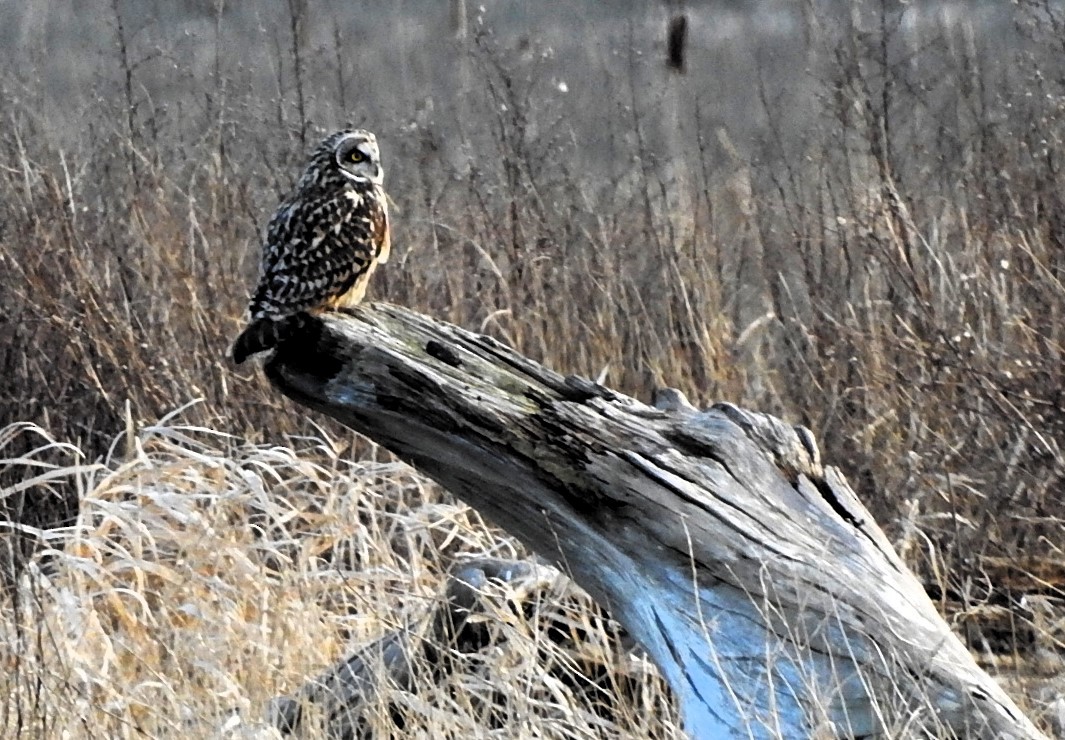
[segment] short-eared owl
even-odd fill
[[[233,358],[239,365],[252,354],[273,348],[285,333],[286,320],[301,313],[353,306],[362,300],[369,280],[379,263],[387,262],[390,249],[390,230],[379,149],[375,135],[365,130],[344,130],[331,135],[319,143],[292,193],[281,203],[269,223],[262,250],[261,277],[249,303],[250,323],[234,343]]]

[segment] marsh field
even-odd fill
[[[397,303],[494,336],[562,372],[584,374],[646,401],[657,386],[677,386],[700,406],[722,399],[811,427],[827,462],[840,467],[959,636],[1049,735],[1065,728],[1065,5],[1047,0],[997,2],[525,2],[125,0],[0,2],[0,661],[0,736],[29,738],[274,737],[269,705],[370,639],[420,619],[453,563],[472,556],[524,557],[520,545],[381,448],[273,393],[258,370],[226,361],[257,269],[259,232],[321,135],[350,123],[378,133],[393,207],[393,258],[375,277],[369,299]],[[620,646],[610,622],[579,589],[558,576],[530,620],[499,608],[508,649],[467,656],[463,668],[420,695],[388,697],[407,714],[402,732],[382,709],[378,736],[682,738],[672,700],[646,659]],[[683,72],[667,66],[667,24],[680,13],[688,20]],[[543,619],[568,622],[582,638],[561,645],[542,639]],[[594,691],[580,690],[590,664],[598,667]]]

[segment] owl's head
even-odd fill
[[[381,185],[383,181],[383,172],[378,144],[374,134],[364,130],[343,130],[326,137],[316,148],[300,185],[322,185],[337,178],[360,184],[372,184]]]
[[[379,184],[383,183],[383,172],[378,144],[374,134],[366,130],[343,131],[333,137],[332,154],[336,165],[344,176],[356,182]]]

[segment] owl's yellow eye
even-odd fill
[[[354,150],[350,155],[351,161],[357,163],[363,161],[365,157],[362,152],[358,150]]]

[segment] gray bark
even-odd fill
[[[265,367],[271,382],[282,392],[370,437],[433,478],[563,570],[601,602],[651,656],[679,698],[687,731],[696,738],[904,736],[1034,738],[1043,736],[959,642],[835,467],[822,466],[811,432],[725,403],[699,412],[675,392],[663,394],[655,408],[583,379],[558,375],[491,339],[394,306],[378,305],[311,319],[303,333],[280,347]]]

